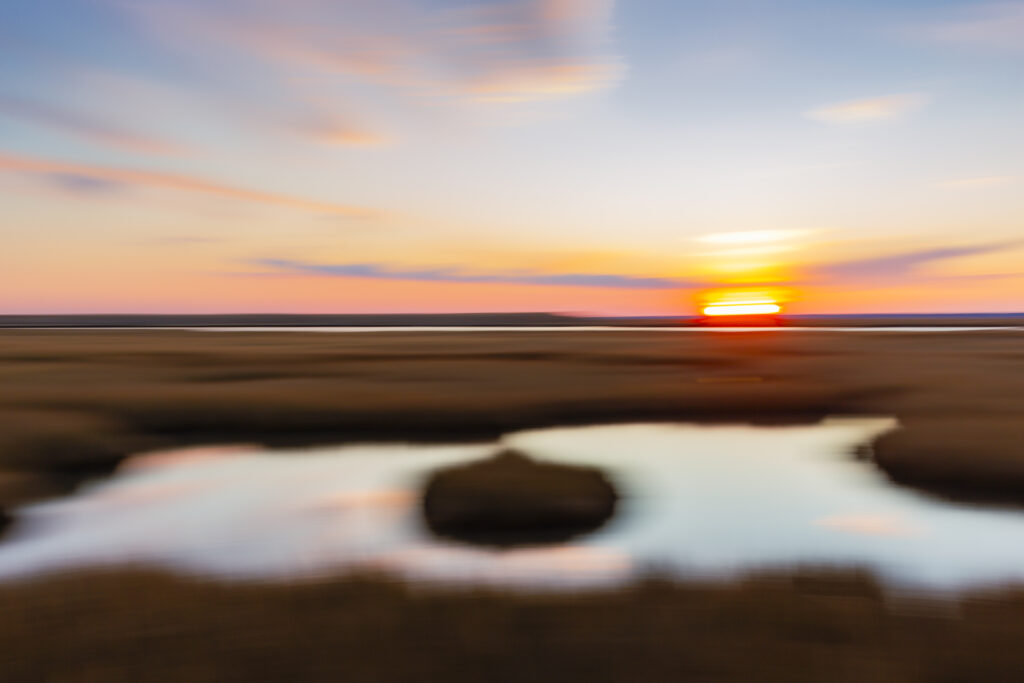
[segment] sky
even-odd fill
[[[625,315],[684,315],[718,292],[770,291],[793,313],[1024,311],[1024,0],[618,0],[4,0],[0,10],[0,313],[310,313],[544,311]]]

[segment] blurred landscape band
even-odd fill
[[[528,427],[632,421],[810,423],[831,415],[895,415],[904,427],[876,442],[872,459],[893,480],[943,497],[1024,504],[1023,329],[835,333],[818,331],[671,334],[650,330],[433,333],[425,330],[348,334],[252,332],[225,334],[156,329],[5,329],[0,337],[0,511],[67,492],[138,452],[197,444],[254,442],[285,446],[380,440],[441,441],[483,440]],[[1024,666],[1021,589],[994,588],[953,596],[890,594],[874,576],[853,570],[798,569],[722,580],[649,581],[611,591],[526,594],[416,587],[376,577],[343,576],[308,582],[223,584],[128,568],[87,574],[45,575],[0,586],[0,677],[6,682],[355,680],[552,681],[690,680],[695,681],[1013,681]]]
[[[892,479],[943,494],[1024,502],[1024,423],[1024,392],[1020,392],[1022,330],[1004,329],[934,333],[907,331],[840,334],[824,331],[675,334],[641,330],[576,333],[563,331],[435,333],[411,330],[353,335],[256,332],[220,335],[178,330],[5,330],[0,342],[0,508],[63,489],[108,470],[133,452],[201,444],[261,442],[273,446],[322,445],[378,440],[449,442],[494,439],[509,431],[548,426],[638,421],[723,422],[770,424],[812,423],[832,414],[895,416],[904,427],[875,444],[874,460]]]
[[[589,316],[536,312],[518,313],[408,314],[203,314],[174,315],[154,314],[56,315],[0,315],[0,328],[204,327],[475,327],[479,326],[542,327],[608,326],[615,327],[682,327],[698,325],[699,318],[692,316],[641,316],[623,317]],[[958,314],[864,314],[842,315],[788,315],[781,317],[781,324],[800,327],[835,327],[978,326],[1007,327],[1024,326],[1024,313],[962,313]]]

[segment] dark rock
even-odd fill
[[[562,542],[597,529],[609,520],[614,513],[618,498],[616,491],[601,471],[595,468],[536,462],[518,453],[507,451],[486,460],[439,470],[428,481],[423,500],[423,510],[428,527],[437,535],[466,542],[499,547]]]

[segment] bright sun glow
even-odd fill
[[[781,312],[781,307],[775,303],[759,303],[733,304],[715,304],[707,306],[703,308],[703,314],[707,316],[750,315],[767,315],[776,314]]]
[[[733,289],[727,288],[703,292],[699,297],[698,307],[705,316],[768,316],[782,313],[782,304],[790,298],[787,292],[779,288]]]

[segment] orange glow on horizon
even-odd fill
[[[717,304],[704,307],[702,311],[704,315],[709,316],[752,315],[769,315],[781,313],[781,307],[776,303],[751,303],[749,304]]]
[[[783,302],[790,299],[789,293],[778,288],[757,289],[720,289],[704,292],[699,297],[698,308],[704,316],[712,317],[733,316],[769,316],[781,313]]]

